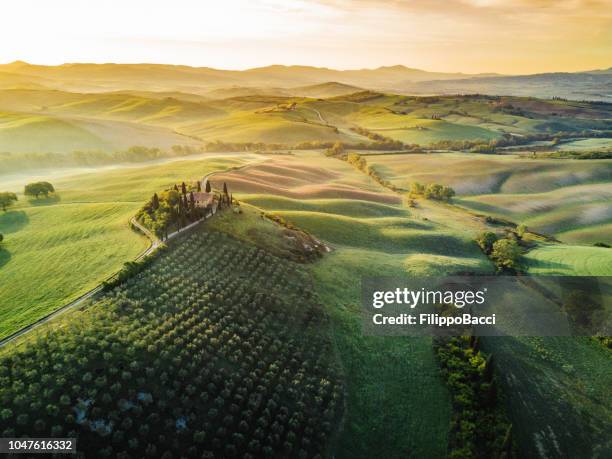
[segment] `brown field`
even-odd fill
[[[290,159],[270,157],[263,163],[241,170],[215,175],[211,181],[213,187],[220,188],[226,183],[231,193],[265,194],[304,199],[326,198],[362,200],[390,204],[397,204],[401,201],[397,195],[372,188],[370,183],[363,186],[364,175],[357,172],[347,174],[345,165],[336,160],[307,153]],[[337,166],[344,166],[344,170],[340,171]]]

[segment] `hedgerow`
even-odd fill
[[[492,356],[480,351],[478,338],[473,336],[460,336],[458,337],[438,337],[434,339],[434,349],[441,366],[441,371],[452,397],[453,413],[449,442],[449,458],[455,459],[482,458],[512,458],[515,454],[513,445],[511,424],[498,404],[497,384],[492,363]]]

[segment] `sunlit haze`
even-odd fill
[[[344,69],[398,64],[435,71],[530,73],[549,71],[571,71],[610,67],[612,63],[612,0],[416,0],[412,1],[336,0],[226,0],[222,1],[176,0],[172,2],[155,0],[107,1],[61,0],[22,0],[3,4],[0,32],[0,62],[20,60],[42,64],[58,64],[66,62],[152,62],[239,69],[276,64],[313,65]]]

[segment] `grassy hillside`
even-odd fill
[[[417,70],[398,67],[342,72],[319,68],[274,66],[241,72],[163,65],[99,65],[31,66],[20,62],[0,67],[0,150],[22,155],[27,152],[113,151],[139,145],[168,149],[173,145],[200,145],[215,141],[295,145],[303,142],[356,144],[391,139],[422,146],[406,149],[430,154],[377,152],[364,155],[373,174],[403,190],[415,181],[453,186],[457,194],[450,204],[417,198],[412,205],[352,165],[319,150],[273,151],[124,166],[111,166],[70,175],[63,171],[50,171],[48,176],[5,173],[0,191],[20,191],[26,181],[50,179],[58,192],[49,199],[31,200],[20,194],[17,206],[0,215],[0,231],[6,238],[0,249],[0,337],[8,335],[90,289],[144,249],[148,242],[127,228],[129,219],[155,191],[219,170],[211,180],[216,189],[227,185],[231,194],[242,202],[242,213],[227,212],[212,219],[161,261],[95,306],[104,321],[84,322],[93,336],[104,336],[100,345],[71,348],[74,353],[87,350],[90,360],[78,361],[77,375],[95,371],[95,386],[105,386],[98,363],[101,348],[111,347],[111,368],[122,368],[120,393],[127,399],[142,387],[172,401],[177,395],[156,381],[164,377],[180,392],[180,404],[204,431],[216,455],[226,455],[224,432],[209,429],[218,413],[211,410],[212,400],[198,398],[212,377],[214,393],[223,380],[246,384],[243,363],[264,386],[272,380],[325,391],[325,369],[336,356],[347,385],[334,390],[334,400],[345,399],[344,409],[325,415],[336,422],[345,411],[338,435],[316,418],[311,427],[324,430],[324,440],[302,444],[310,457],[317,452],[340,458],[446,457],[453,405],[429,339],[363,336],[360,317],[361,278],[368,276],[433,276],[462,273],[493,274],[495,268],[473,240],[478,233],[505,229],[478,214],[512,220],[571,244],[542,243],[542,238],[527,237],[534,245],[522,260],[529,275],[610,275],[612,249],[591,246],[595,242],[612,243],[612,160],[544,159],[499,148],[495,154],[440,152],[452,148],[469,151],[457,141],[507,142],[536,139],[521,149],[586,151],[609,149],[610,138],[587,138],[612,129],[611,104],[502,96],[405,96],[378,92],[365,83],[375,78],[383,86],[431,77]],[[503,378],[505,401],[523,457],[555,457],[606,456],[606,435],[612,424],[608,388],[612,376],[608,351],[587,339],[489,338],[481,340]],[[299,349],[310,355],[299,372],[278,374],[270,357]],[[311,235],[329,251],[315,263],[299,267],[289,261],[298,246],[313,248]],[[73,345],[86,328],[68,328],[68,339],[56,334],[49,345]],[[266,338],[261,351],[250,340],[236,353],[245,327]],[[291,390],[266,406],[271,410],[279,403],[292,410],[310,396],[293,403]],[[123,375],[135,351],[148,366],[129,367],[139,378]],[[258,310],[265,318],[244,315],[264,297],[275,297]],[[158,411],[177,427],[178,412],[169,412],[162,403]],[[195,298],[215,307],[210,311],[186,306]],[[235,409],[217,397],[214,409],[236,413]],[[198,387],[186,385],[180,359],[193,362],[182,367]],[[264,361],[270,378],[263,378],[253,362]],[[65,388],[73,397],[84,397],[71,381]],[[194,379],[204,364],[216,375],[198,374],[204,385]],[[309,348],[309,338],[323,339],[324,347]],[[236,399],[259,409],[259,398]],[[163,425],[154,418],[150,423],[158,437]],[[287,456],[301,455],[290,441]],[[219,310],[242,326],[229,325]],[[163,327],[176,323],[176,337]],[[22,359],[23,371],[30,371],[30,359]],[[250,423],[244,431],[260,437]],[[169,450],[183,448],[160,440]],[[237,420],[223,418],[229,428]],[[51,412],[43,419],[56,423]],[[88,320],[87,311],[74,316]],[[144,455],[140,442],[134,449]]]
[[[609,351],[587,337],[493,337],[482,341],[485,350],[494,354],[507,395],[505,405],[513,421],[514,433],[519,440],[520,457],[532,458],[551,457],[606,457],[610,451],[609,432],[612,425],[611,401],[609,387],[612,378]]]
[[[517,223],[524,223],[534,230],[557,236],[563,240],[588,242],[611,242],[606,228],[612,221],[611,193],[609,183],[612,178],[612,160],[577,161],[573,160],[539,160],[510,155],[488,155],[449,153],[443,154],[376,155],[367,156],[368,163],[384,178],[399,187],[409,189],[411,182],[438,183],[453,187],[459,196],[455,203],[483,214],[508,219]]]
[[[306,195],[299,199],[281,190],[292,178],[286,167],[275,169],[277,178],[266,176],[266,180],[278,182],[281,192],[273,194],[262,191],[261,187],[262,165],[223,176],[241,188],[238,197],[303,227],[328,244],[333,250],[314,266],[317,289],[333,318],[336,344],[348,375],[348,410],[345,433],[339,440],[339,457],[359,457],[373,445],[378,454],[395,457],[399,448],[407,456],[432,456],[445,454],[432,448],[432,442],[443,442],[447,434],[441,417],[449,408],[438,389],[428,340],[364,337],[359,323],[360,279],[364,276],[440,275],[465,271],[491,273],[492,267],[473,244],[474,235],[489,228],[482,221],[453,206],[420,200],[415,208],[406,209],[394,204],[371,200],[356,200],[346,196],[323,199]],[[604,451],[606,447],[602,435],[610,425],[609,400],[605,388],[611,374],[606,350],[583,338],[489,338],[482,340],[485,350],[492,352],[503,382],[505,403],[515,426],[521,457],[577,455],[582,451]],[[524,256],[530,274],[609,275],[611,249],[553,244],[540,246]],[[321,157],[316,163],[324,170],[343,171],[344,178],[356,184],[359,180],[346,163],[338,161],[333,170],[327,159]],[[541,183],[529,176],[520,184],[520,173],[508,178],[511,187],[531,184],[535,187],[556,186],[556,180],[545,181],[546,174],[541,171]],[[589,180],[584,168],[593,172],[592,165],[576,165],[574,170],[568,165],[567,176]],[[312,157],[290,158],[298,163],[312,163]],[[511,171],[515,160],[503,157]],[[373,407],[390,406],[382,413]],[[539,165],[545,170],[557,162]],[[240,182],[239,176],[249,177],[248,183]],[[446,170],[454,172],[457,168],[452,163]],[[407,403],[391,402],[395,396]],[[475,155],[473,161],[489,159]],[[389,429],[399,424],[403,429]],[[419,360],[404,357],[417,355]],[[414,155],[402,155],[408,160]],[[450,155],[430,155],[435,158]]]
[[[360,322],[360,280],[362,276],[385,275],[425,275],[463,271],[488,272],[492,267],[469,237],[483,225],[475,221],[467,225],[454,224],[453,208],[427,204],[417,210],[402,208],[398,198],[346,163],[314,153],[302,153],[291,157],[273,158],[264,163],[235,172],[214,176],[213,183],[224,181],[240,200],[258,206],[308,231],[328,245],[332,250],[314,265],[315,287],[333,320],[335,345],[339,352],[348,380],[348,410],[343,433],[337,442],[336,457],[370,457],[375,454],[391,457],[440,457],[445,456],[450,415],[450,400],[440,376],[429,339],[387,338],[363,336]]]
[[[3,379],[1,433],[20,437],[33,429],[45,436],[66,433],[78,438],[79,453],[90,457],[122,455],[127,450],[135,457],[209,456],[214,457],[320,457],[327,455],[344,410],[342,376],[329,335],[329,319],[313,292],[308,271],[302,266],[234,238],[212,225],[202,224],[151,260],[142,272],[113,289],[84,311],[70,313],[61,321],[36,332],[43,337],[0,356],[0,374]],[[46,390],[22,390],[32,377],[45,383]],[[258,219],[254,216],[235,215],[227,210],[235,220]]]
[[[147,240],[133,232],[128,225],[129,220],[153,193],[178,182],[200,179],[209,172],[243,164],[243,159],[229,157],[195,161],[179,161],[151,166],[130,167],[83,174],[53,181],[58,196],[31,201],[20,194],[18,205],[11,210],[0,214],[0,232],[6,237],[0,252],[0,270],[3,281],[0,285],[0,337],[6,336],[68,302],[96,285],[146,248]]]
[[[76,123],[45,115],[32,115],[4,112],[0,114],[0,150],[5,151],[30,152],[62,152],[86,149],[97,150],[108,150],[112,146],[103,138],[98,136]]]
[[[566,73],[548,73],[531,75],[506,76],[495,74],[473,74],[430,72],[398,65],[381,67],[373,69],[339,70],[318,67],[273,65],[241,71],[235,71],[179,65],[147,64],[65,64],[57,66],[33,65],[20,61],[0,65],[0,74],[9,74],[7,85],[27,85],[38,84],[49,88],[99,92],[117,89],[135,89],[155,91],[177,90],[201,94],[213,88],[225,86],[268,86],[284,88],[339,82],[343,84],[409,94],[509,94],[522,96],[561,97],[577,100],[589,99],[609,101],[610,70],[588,72]]]
[[[366,91],[339,83],[326,83],[289,90],[274,88],[217,88],[210,98],[177,90],[167,91],[126,90],[101,93],[81,93],[52,90],[12,89],[0,90],[0,108],[9,118],[4,123],[5,134],[0,139],[0,148],[9,151],[71,151],[75,149],[117,149],[121,141],[168,148],[172,144],[194,144],[194,136],[205,141],[258,142],[292,145],[303,142],[321,142],[370,143],[375,135],[423,146],[443,141],[490,141],[503,138],[545,133],[593,131],[611,129],[609,105],[538,100],[526,98],[472,96],[412,97]],[[583,148],[587,145],[605,145],[605,140],[581,139],[576,148]],[[38,122],[38,130],[19,130],[20,126],[26,126]],[[110,122],[116,123],[106,130],[99,126]]]
[[[610,269],[612,265],[612,250],[608,248],[565,245],[544,245],[528,253],[525,258],[527,263],[529,273],[532,275],[555,275],[578,276],[606,276],[610,275]]]
[[[291,88],[290,91],[295,95],[306,97],[319,98],[329,98],[358,92],[363,90],[362,88],[337,82],[327,82],[325,83]]]

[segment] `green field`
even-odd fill
[[[131,230],[128,225],[130,218],[154,192],[178,182],[200,179],[207,173],[243,164],[248,158],[210,156],[208,160],[170,162],[156,165],[103,170],[55,180],[56,196],[45,199],[27,199],[20,194],[18,205],[6,212],[0,213],[0,232],[6,236],[0,252],[2,279],[0,286],[0,337],[7,336],[82,294],[119,269],[124,262],[134,258],[148,246],[148,241]]]
[[[264,453],[260,443],[285,448],[277,457],[311,457],[318,452],[337,458],[447,458],[455,403],[442,375],[429,338],[364,336],[360,314],[361,278],[369,276],[428,276],[495,273],[495,266],[473,240],[482,231],[508,232],[514,225],[483,218],[487,216],[522,223],[561,242],[527,233],[521,269],[528,275],[608,276],[612,273],[612,249],[592,246],[597,242],[612,244],[612,160],[537,159],[536,155],[451,152],[446,148],[470,150],[457,141],[493,142],[527,137],[536,139],[526,147],[584,151],[609,147],[609,138],[585,138],[611,128],[609,104],[503,96],[442,96],[418,97],[380,93],[337,82],[276,88],[264,73],[244,87],[210,75],[210,85],[197,86],[203,70],[151,68],[147,76],[160,84],[148,85],[137,79],[126,82],[103,79],[104,69],[82,69],[89,77],[47,87],[35,78],[25,86],[0,88],[0,153],[23,161],[24,154],[53,152],[39,170],[16,170],[0,175],[0,191],[20,192],[29,181],[50,180],[58,192],[46,199],[28,199],[20,193],[18,204],[0,215],[0,232],[6,237],[0,248],[0,339],[17,331],[91,289],[147,248],[148,240],[129,229],[128,222],[154,192],[216,172],[210,181],[217,190],[227,186],[242,208],[219,213],[188,235],[170,243],[170,250],[88,310],[75,311],[25,337],[19,352],[42,352],[36,338],[51,330],[50,346],[79,356],[69,380],[57,378],[57,352],[43,365],[73,401],[86,396],[80,387],[81,373],[91,372],[95,389],[87,389],[87,398],[100,398],[97,409],[119,419],[100,388],[121,375],[121,387],[109,391],[126,400],[143,388],[155,393],[156,413],[167,417],[165,427],[156,416],[135,419],[135,424],[150,424],[157,436],[180,417],[206,431],[205,440],[219,457],[236,453],[222,448],[235,428],[243,433],[232,439],[243,454],[245,432],[255,458]],[[483,338],[502,383],[500,396],[512,422],[520,457],[607,457],[609,452],[611,367],[608,350],[588,338],[520,338]],[[241,152],[93,168],[54,167],[53,160],[73,151],[114,152],[136,145],[161,148],[167,154],[173,145],[192,146],[191,154],[218,140]],[[450,203],[406,197],[413,182],[448,184],[458,193]],[[346,152],[362,154],[379,181],[324,149],[335,142],[347,143]],[[263,436],[254,422],[266,428],[272,421],[294,427],[307,418],[312,432],[273,428],[279,439]],[[35,403],[26,408],[49,424],[58,422],[51,408],[41,415]],[[135,455],[162,456],[139,442],[130,442]],[[193,454],[163,439],[158,442],[187,456]],[[252,409],[246,428],[234,416]],[[31,371],[32,359],[25,358],[17,375]],[[128,435],[136,434],[132,420],[120,424]],[[402,148],[389,139],[431,148]],[[210,422],[222,411],[224,428]],[[17,393],[23,383],[15,378],[9,388]],[[87,431],[92,445],[107,446]],[[180,85],[168,76],[183,71]],[[113,436],[113,445],[124,444],[123,435]],[[131,78],[134,68],[127,66],[122,77]],[[208,389],[215,399],[199,398]],[[36,394],[36,386],[28,384],[28,395]],[[51,331],[61,325],[67,336]],[[323,402],[332,412],[314,408]],[[72,409],[62,402],[63,417]],[[254,388],[262,394],[243,397]],[[308,437],[298,448],[292,441]],[[333,396],[326,392],[331,380]]]
[[[562,245],[544,245],[531,251],[525,256],[530,275],[556,275],[579,276],[609,276],[612,265],[612,249],[597,247]]]
[[[15,88],[0,90],[0,151],[21,152],[71,152],[75,150],[94,150],[113,151],[139,145],[168,149],[173,145],[197,145],[218,140],[226,142],[258,142],[293,145],[303,142],[322,142],[371,143],[371,138],[356,132],[356,128],[365,128],[373,133],[409,144],[429,145],[436,142],[469,140],[490,141],[509,135],[519,136],[588,130],[593,131],[609,129],[610,110],[596,104],[538,100],[529,98],[473,96],[414,97],[377,93],[335,83],[292,90],[275,88],[212,88],[212,99],[201,93],[191,94],[185,91],[159,91],[126,90],[90,93],[77,91]],[[599,148],[610,139],[586,139],[561,144],[560,148]]]
[[[559,145],[557,149],[562,151],[564,150],[573,151],[588,150],[607,149],[612,148],[612,139],[608,138],[596,138],[592,139],[582,139],[569,142],[565,142]]]
[[[320,457],[328,452],[344,410],[342,376],[329,335],[329,317],[318,303],[306,268],[230,236],[221,229],[224,221],[255,220],[253,227],[261,227],[256,213],[235,215],[227,209],[225,219],[212,219],[168,244],[168,248],[155,255],[141,274],[107,292],[85,312],[74,311],[61,318],[61,331],[51,323],[36,331],[42,338],[0,356],[2,411],[0,433],[20,437],[34,430],[44,435],[72,432],[79,437],[79,453],[88,457],[105,457],[128,449],[133,457],[216,456]],[[268,223],[268,234],[281,240],[283,230]],[[46,390],[36,391],[39,375]],[[112,431],[112,447],[106,437]]]
[[[445,183],[464,190],[465,195],[455,200],[460,205],[482,213],[527,223],[529,227],[549,229],[563,240],[573,238],[580,242],[609,241],[609,181],[610,161],[604,161],[585,164],[574,162],[551,163],[494,156],[445,154],[441,155],[393,155],[367,156],[368,161],[379,173],[399,186],[408,186],[412,181]],[[608,351],[587,338],[504,338],[484,338],[484,350],[493,353],[503,383],[505,406],[513,422],[522,457],[605,457],[610,447],[605,434],[612,424],[609,394],[606,389],[612,379]],[[530,275],[608,276],[612,265],[612,252],[606,248],[572,245],[549,244],[537,246],[525,255],[524,262]],[[457,221],[469,225],[469,216],[456,215]],[[590,215],[591,219],[581,219],[581,215]],[[495,194],[470,195],[486,192]],[[582,229],[571,231],[566,230],[577,227]],[[431,255],[425,258],[431,263]]]
[[[612,160],[579,161],[575,160],[537,160],[510,155],[486,155],[455,153],[441,154],[373,155],[366,156],[368,163],[384,178],[401,188],[408,189],[413,182],[428,183],[438,183],[453,187],[459,196],[454,203],[482,214],[498,217],[525,224],[536,231],[556,236],[563,241],[588,243],[603,242],[612,243],[607,227],[612,223],[611,189],[609,184],[612,177]]]
[[[398,449],[408,455],[435,457],[445,453],[431,448],[449,435],[442,413],[450,413],[443,388],[437,388],[437,377],[429,340],[366,337],[362,335],[359,320],[359,279],[369,275],[437,275],[468,271],[491,273],[493,268],[472,243],[474,235],[487,228],[482,221],[453,206],[422,200],[413,208],[356,199],[297,199],[293,197],[248,192],[249,185],[255,190],[261,190],[263,176],[247,169],[235,174],[222,174],[231,181],[233,175],[243,175],[250,180],[242,183],[240,199],[278,215],[321,238],[333,250],[314,266],[315,284],[333,319],[336,345],[348,375],[348,410],[344,434],[339,439],[339,457],[359,457],[364,448],[374,445],[378,454],[394,457]],[[606,445],[599,437],[611,421],[605,387],[611,376],[607,352],[591,341],[579,338],[537,339],[517,338],[486,338],[484,347],[494,354],[504,389],[504,403],[515,425],[520,454],[526,457],[537,457],[538,451],[556,458],[560,451],[605,451]],[[612,265],[612,251],[604,248],[551,244],[539,246],[526,254],[524,261],[531,275],[607,275]],[[533,177],[522,177],[518,174],[507,178],[511,188],[529,184],[540,189],[553,186],[556,182],[540,183]],[[343,170],[344,181],[359,183],[346,163],[338,162],[333,171]],[[504,157],[499,160],[510,169],[519,161]],[[279,172],[277,178],[265,178],[283,185],[288,178]],[[313,165],[312,157],[293,160]],[[592,414],[577,414],[585,407],[592,407]],[[596,174],[595,167],[577,165]],[[401,398],[406,404],[392,403],[394,397]],[[391,406],[384,411],[376,411],[375,406]],[[317,163],[327,170],[324,158]],[[391,425],[402,425],[401,429],[389,429]],[[489,157],[476,157],[471,161],[485,160]],[[430,408],[432,400],[436,400],[436,409]],[[436,158],[453,155],[430,155]],[[418,433],[404,436],[405,431]],[[414,155],[401,155],[408,160]],[[417,390],[405,391],[408,386]]]
[[[332,319],[335,345],[347,376],[348,408],[343,433],[338,440],[335,457],[369,457],[373,454],[391,457],[441,457],[445,455],[451,410],[449,396],[442,380],[433,353],[430,339],[368,337],[362,334],[360,320],[360,280],[362,276],[387,275],[432,275],[459,271],[491,272],[492,267],[471,240],[472,235],[483,227],[480,222],[459,223],[452,207],[425,203],[419,210],[407,209],[398,204],[381,203],[379,194],[370,195],[370,200],[356,199],[354,187],[366,188],[369,192],[386,193],[379,185],[344,162],[307,153],[290,159],[294,164],[293,169],[272,165],[282,160],[271,159],[272,164],[256,166],[234,173],[219,175],[212,180],[225,180],[243,188],[235,195],[242,201],[262,208],[310,232],[330,247],[331,251],[313,266],[315,286]],[[315,198],[319,193],[309,187],[300,198],[282,196],[294,172],[305,168],[320,181],[315,184],[320,189],[328,189],[339,182],[354,188],[340,188],[338,198]],[[248,192],[260,191],[265,184],[264,179],[283,187],[278,195]],[[269,173],[276,171],[274,178],[263,174],[264,169]],[[250,179],[237,182],[237,175]]]
[[[497,337],[484,340],[484,349],[493,353],[502,378],[504,390],[506,394],[505,405],[513,422],[514,432],[519,439],[520,457],[607,457],[612,449],[608,433],[612,424],[612,402],[609,389],[612,378],[609,351],[586,337]]]

